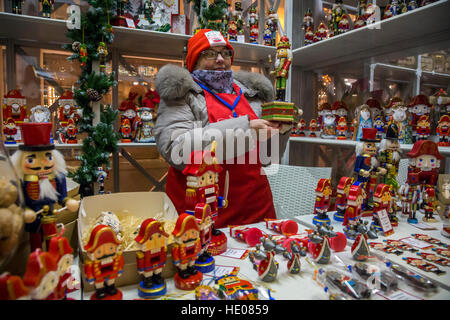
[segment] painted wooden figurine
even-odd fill
[[[56,296],[55,295],[59,279],[56,262],[52,254],[48,252],[44,252],[40,249],[35,249],[29,256],[25,273],[23,277],[23,282],[30,290],[29,296],[33,300],[55,300]]]
[[[203,277],[202,273],[195,268],[195,263],[201,251],[200,229],[194,216],[187,213],[182,213],[178,218],[172,234],[174,238],[174,243],[172,249],[172,257],[174,265],[177,267],[177,272],[174,277],[175,285],[178,289],[185,290],[192,290],[199,285]]]
[[[122,300],[122,292],[115,287],[115,282],[118,277],[122,275],[124,264],[124,259],[119,247],[122,242],[118,239],[116,234],[110,226],[100,224],[93,229],[90,235],[88,242],[84,247],[88,255],[84,270],[87,282],[94,285],[95,289],[95,293],[91,296],[91,300]]]
[[[5,139],[4,143],[7,144],[16,144],[16,140],[15,138],[17,134],[18,130],[15,122],[14,119],[10,118],[8,118],[5,122],[3,130],[3,133],[5,137]]]
[[[251,251],[248,256],[250,260],[253,264],[254,269],[257,270],[259,279],[265,282],[271,282],[275,281],[277,276],[278,272],[279,265],[275,258],[276,253],[281,253],[285,251],[285,249],[277,245],[274,239],[262,237],[260,243],[256,245],[256,251]]]
[[[336,137],[336,124],[335,115],[331,112],[324,112],[323,116],[323,120],[321,137],[324,138],[331,139],[335,139]]]
[[[195,209],[195,213],[194,215],[199,226],[200,230],[201,250],[198,258],[195,263],[196,268],[202,273],[207,273],[213,271],[215,267],[215,261],[211,254],[208,251],[212,238],[212,226],[213,224],[211,212],[211,207],[207,204],[198,204]]]
[[[364,224],[362,221],[358,221],[356,228],[356,229],[358,233],[351,247],[351,252],[353,259],[357,260],[358,261],[365,261],[369,258],[370,254],[370,248],[367,242],[368,237],[367,234],[370,231],[367,227],[367,220]]]
[[[170,235],[164,231],[164,223],[158,221],[152,218],[148,218],[142,222],[138,234],[134,239],[137,244],[138,248],[136,255],[138,273],[144,278],[138,285],[138,295],[142,298],[153,298],[163,296],[166,292],[166,284],[164,279],[162,276],[162,271],[166,263],[167,255],[167,240]]]
[[[371,110],[370,107],[366,104],[364,104],[360,106],[355,110],[355,117],[357,124],[355,130],[356,132],[353,137],[353,140],[359,141],[362,139],[363,135],[363,130],[367,128],[373,128],[373,122]]]
[[[122,137],[121,141],[124,143],[130,143],[132,140],[132,131],[131,124],[129,119],[125,118],[126,119],[123,119],[121,124],[120,131]]]
[[[436,130],[436,134],[439,136],[439,140],[438,145],[441,146],[450,146],[450,115],[442,115],[438,123]]]
[[[317,121],[316,119],[312,119],[310,122],[309,127],[309,132],[310,130],[309,137],[317,137],[316,133],[315,133],[317,130]]]
[[[16,141],[19,142],[22,140],[21,129],[22,124],[27,121],[27,114],[26,99],[19,90],[14,89],[9,91],[4,97],[4,103],[2,113],[3,111],[3,120],[4,122],[11,118],[13,119],[17,127],[17,132],[15,138]]]
[[[290,66],[292,61],[292,55],[291,46],[289,40],[286,36],[282,36],[279,41],[277,45],[276,62],[275,60],[274,70],[269,73],[276,76],[276,101],[285,101],[286,88],[286,84],[289,77]]]
[[[331,257],[330,240],[329,238],[335,237],[336,233],[331,229],[333,228],[325,224],[320,226],[316,226],[316,230],[308,235],[310,241],[308,244],[308,249],[311,254],[314,261],[320,264],[326,264],[330,261]]]
[[[356,182],[350,187],[347,202],[347,207],[344,216],[343,223],[344,227],[354,223],[360,219],[362,211],[362,206],[363,202],[366,197],[364,189],[363,184],[359,182]]]
[[[437,222],[437,221],[433,216],[436,210],[440,210],[438,208],[438,203],[436,199],[435,190],[434,188],[430,187],[429,187],[425,189],[423,200],[424,202],[424,217],[421,219],[425,222]]]
[[[407,217],[407,222],[415,224],[419,222],[416,217],[416,213],[423,201],[422,196],[422,192],[420,191],[420,187],[417,183],[415,184],[411,181],[407,180],[407,184],[401,186],[399,192],[400,197],[402,205],[402,214]]]
[[[315,192],[316,192],[316,198],[315,202],[313,224],[315,225],[330,224],[330,220],[327,214],[330,205],[331,193],[332,193],[331,180],[322,178],[318,182]]]
[[[76,112],[75,107],[75,102],[73,96],[73,92],[68,90],[69,91],[64,91],[63,93],[58,100],[58,119],[59,125],[61,128],[65,128],[67,126],[69,119],[74,117]]]
[[[415,142],[411,151],[407,153],[407,156],[410,160],[408,171],[408,179],[411,183],[421,185],[422,188],[427,187],[431,187],[435,188],[437,184],[439,173],[440,162],[443,158],[440,154],[436,143],[430,140],[420,140]]]
[[[47,18],[51,18],[51,15],[54,3],[54,0],[40,0],[41,3],[42,1],[42,16]]]
[[[385,138],[381,142],[379,148],[379,154],[378,159],[381,167],[386,169],[386,173],[383,177],[384,183],[391,186],[395,192],[398,190],[399,186],[397,179],[399,164],[401,158],[400,151],[400,146],[398,140],[398,128],[394,122],[387,127],[386,134]]]
[[[275,46],[276,44],[276,35],[278,28],[278,16],[273,8],[271,8],[273,7],[269,8],[268,12],[265,18],[265,33],[267,32],[268,39],[265,39],[265,40],[264,44],[270,46]]]
[[[346,118],[343,116],[341,117],[340,117],[337,123],[337,128],[336,126],[337,134],[337,139],[340,140],[346,140],[347,138],[347,133],[348,129],[347,122]]]
[[[413,134],[419,134],[417,131],[417,127],[419,120],[422,116],[430,116],[431,107],[432,107],[430,103],[428,97],[422,94],[419,94],[413,98],[411,102],[408,106],[409,111],[411,115],[411,124],[413,132]]]
[[[31,210],[25,219],[25,229],[29,234],[30,248],[32,253],[36,248],[42,248],[42,243],[44,239],[48,243],[50,239],[57,235],[53,206],[58,203],[72,212],[78,211],[79,201],[74,200],[67,197],[66,176],[66,167],[64,157],[59,151],[55,150],[55,145],[50,142],[50,136],[52,127],[52,123],[23,123],[22,127],[24,143],[19,146],[19,150],[14,153],[11,160],[22,182],[22,187],[26,206]]]
[[[211,150],[199,151],[201,150],[193,151],[191,154],[189,163],[182,173],[187,176],[187,183],[185,207],[185,212],[194,215],[196,206],[200,204],[208,204],[211,208],[211,214],[213,222],[212,231],[212,242],[209,247],[210,252],[215,255],[225,252],[227,245],[227,239],[224,233],[214,227],[214,222],[218,219],[219,209],[228,207],[228,200],[222,196],[219,196],[219,174],[223,169],[219,164],[215,154],[216,143],[212,142]],[[226,180],[224,193],[226,198],[228,190],[226,191],[228,182]]]
[[[249,34],[250,43],[254,43],[256,44],[258,43],[259,33],[259,19],[256,7],[255,6],[251,6],[249,10],[248,19],[248,23],[250,30],[250,36]]]
[[[431,131],[431,126],[430,119],[428,115],[422,115],[418,120],[415,128],[416,134],[416,140],[426,140],[429,138]]]
[[[384,210],[388,215],[391,210],[391,203],[392,195],[390,190],[390,186],[386,184],[378,184],[375,192],[373,198],[374,203],[373,214],[373,220],[372,224],[377,232],[383,232],[381,225],[379,220],[378,213]]]
[[[297,127],[298,129],[298,136],[303,137],[305,136],[306,124],[305,120],[302,118],[299,123]]]
[[[147,107],[142,107],[137,110],[138,115],[135,119],[133,126],[135,133],[135,141],[140,143],[144,143],[155,142],[155,139],[153,130],[154,126],[154,122],[155,110]]]
[[[30,300],[30,288],[23,283],[23,279],[19,276],[10,274],[9,272],[3,272],[0,276],[0,301],[9,300]]]
[[[392,116],[392,121],[397,125],[399,133],[398,134],[398,139],[400,143],[411,144],[412,142],[412,128],[409,123],[411,121],[408,119],[407,108],[401,99],[399,99],[391,104]]]
[[[326,23],[321,22],[318,27],[314,34],[313,42],[315,43],[326,39],[328,38],[328,29],[325,24]]]
[[[348,108],[345,102],[341,100],[338,100],[334,102],[332,107],[332,111],[335,116],[336,123],[338,123],[339,119],[342,117],[348,118]]]
[[[347,200],[349,195],[349,191],[354,179],[349,177],[341,177],[341,178],[337,187],[336,206],[337,211],[334,215],[334,220],[341,222],[344,220],[344,217],[347,206]]]

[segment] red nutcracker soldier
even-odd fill
[[[15,138],[18,132],[17,127],[15,122],[12,118],[8,118],[4,126],[3,131],[5,138],[5,144],[16,144],[16,142]]]
[[[378,212],[385,210],[388,215],[391,210],[391,202],[392,198],[391,189],[389,185],[385,184],[379,184],[377,187],[373,197],[374,205],[373,220],[372,224],[377,232],[383,232],[378,216]]]
[[[337,139],[340,140],[346,140],[347,138],[347,132],[348,130],[347,121],[345,117],[340,117],[337,123],[336,132],[337,130]]]
[[[429,116],[427,115],[422,115],[418,120],[416,124],[416,139],[419,140],[426,140],[429,138],[430,134],[430,129],[431,125]]]
[[[139,94],[138,92],[130,91],[127,99],[123,101],[122,102],[119,107],[120,117],[121,124],[124,121],[122,120],[126,118],[129,120],[130,124],[134,123],[135,118],[137,115],[137,106],[135,102],[134,102],[136,98]]]
[[[438,207],[438,203],[436,199],[435,192],[434,188],[429,187],[425,190],[423,202],[424,200],[424,207],[423,205],[425,216],[421,219],[425,222],[437,222],[437,221],[433,216]]]
[[[416,127],[419,120],[422,116],[427,115],[429,116],[431,109],[431,105],[429,102],[428,97],[422,94],[418,94],[420,95],[415,96],[412,100],[408,107],[412,117],[411,122],[412,127],[413,131],[416,131]]]
[[[4,97],[3,116],[4,120],[11,118],[15,121],[17,125],[21,125],[27,118],[26,102],[26,98],[23,96],[19,90],[14,89],[9,91]]]
[[[341,117],[347,118],[348,114],[348,108],[344,101],[338,100],[333,103],[332,111],[335,116],[335,120],[337,124],[338,123]]]
[[[122,121],[120,130],[122,138],[121,141],[124,143],[131,143],[132,139],[132,130],[130,120],[126,118],[125,117]]]
[[[314,41],[314,43],[327,39],[328,35],[328,29],[325,24],[324,22],[320,23],[314,35],[313,43]]]
[[[366,195],[361,182],[356,182],[350,187],[347,202],[347,207],[345,212],[343,221],[343,225],[346,226],[353,224],[360,219],[362,210],[362,205]]]
[[[349,191],[351,186],[353,183],[354,179],[349,177],[341,177],[341,178],[337,187],[336,206],[337,211],[334,215],[334,220],[341,222],[344,220],[344,217],[347,205],[347,199],[349,195]]]
[[[64,91],[63,93],[58,100],[58,116],[59,126],[63,128],[67,126],[69,119],[74,117],[75,111],[75,102],[73,98],[73,92],[71,91]]]
[[[203,277],[202,273],[195,268],[195,262],[201,251],[200,229],[194,216],[187,213],[182,213],[178,218],[174,229],[172,233],[174,237],[174,243],[172,249],[172,257],[174,264],[178,270],[174,277],[175,285],[178,289],[185,290],[192,290],[199,285]]]
[[[224,197],[219,196],[219,173],[223,170],[215,156],[216,141],[214,141],[211,146],[211,150],[199,151],[193,151],[190,156],[190,161],[182,173],[187,176],[187,183],[185,207],[185,212],[191,214],[195,214],[195,209],[198,204],[208,204],[211,208],[211,214],[213,222],[212,235],[212,240],[209,249],[210,253],[214,255],[223,253],[226,249],[226,237],[224,233],[214,227],[214,223],[217,221],[219,208],[226,208],[228,204],[227,198],[228,178],[226,174]]]
[[[443,115],[440,119],[437,126],[436,130],[436,134],[440,137],[439,138],[438,146],[450,146],[450,115]]]
[[[212,227],[213,223],[211,213],[211,207],[207,204],[198,204],[195,209],[195,217],[200,229],[201,250],[198,258],[195,263],[196,268],[202,273],[207,273],[213,271],[215,267],[215,263],[214,259],[208,251],[209,246],[211,242],[212,234]]]
[[[154,298],[162,296],[166,293],[166,286],[164,278],[162,276],[162,271],[166,263],[167,255],[167,240],[170,235],[164,231],[164,224],[152,218],[148,218],[141,224],[138,236],[134,239],[137,243],[138,249],[136,253],[137,265],[138,273],[143,276],[143,280],[139,283],[138,290],[138,295],[142,298]]]
[[[52,255],[57,264],[57,269],[59,280],[55,292],[55,300],[63,300],[67,299],[68,287],[70,287],[69,283],[72,279],[72,274],[70,268],[73,263],[73,250],[70,245],[68,240],[60,235],[55,237],[50,240],[49,248],[48,252]],[[61,233],[62,235],[64,232],[64,228]]]
[[[27,264],[27,268],[23,278],[23,283],[30,288],[30,298],[33,300],[54,300],[56,297],[55,293],[59,278],[58,275],[56,262],[53,256],[48,252],[44,252],[40,249],[37,249],[30,254]]]
[[[66,128],[65,135],[66,135],[65,139],[65,143],[71,144],[75,144],[78,142],[77,139],[78,129],[73,118],[71,118],[70,120],[69,118]]]
[[[299,123],[298,126],[298,136],[303,137],[305,136],[306,124],[305,120],[302,118]]]
[[[0,275],[0,301],[7,300],[28,300],[30,299],[29,295],[30,289],[24,284],[22,279],[20,276],[12,275],[7,272]]]
[[[410,163],[408,169],[408,180],[413,184],[419,184],[423,187],[436,187],[439,173],[440,162],[443,158],[440,154],[436,143],[430,140],[422,140],[415,142],[411,151],[407,155],[410,159]]]
[[[108,226],[100,224],[93,229],[90,235],[88,242],[84,247],[88,254],[88,258],[85,264],[84,270],[87,282],[95,285],[95,293],[91,296],[91,300],[122,300],[122,292],[115,287],[115,280],[123,273],[124,259],[119,249],[121,242],[117,237],[115,232]]]
[[[305,46],[313,43],[314,41],[314,32],[313,27],[307,27],[305,31],[304,42],[304,44]]]
[[[309,136],[312,137],[317,137],[316,133],[315,132],[317,131],[317,127],[318,128],[316,119],[312,119],[310,122],[309,127],[309,132],[310,130]]]
[[[332,190],[331,183],[331,179],[319,179],[315,192],[316,192],[316,198],[314,210],[315,217],[313,219],[313,224],[319,226],[324,224],[329,225],[331,221],[327,215],[329,209]]]

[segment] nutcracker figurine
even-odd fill
[[[362,210],[362,205],[364,200],[366,196],[363,186],[360,182],[356,182],[349,188],[349,194],[347,200],[347,207],[344,215],[343,224],[344,226],[348,226],[352,224],[356,223],[356,221],[360,219]]]
[[[178,289],[185,290],[192,290],[199,285],[203,277],[202,273],[195,268],[195,263],[201,251],[200,229],[194,216],[187,213],[182,213],[178,218],[174,229],[172,233],[174,237],[174,243],[172,249],[172,258],[174,263],[178,270],[174,277],[175,285]]]
[[[278,16],[273,8],[269,8],[269,9],[265,19],[265,30],[268,30],[268,35],[269,39],[267,40],[265,44],[271,46],[275,46],[276,44],[276,35],[278,28]]]
[[[251,6],[249,10],[248,20],[248,24],[250,28],[250,34],[249,39],[250,37],[250,43],[258,43],[259,33],[259,16],[258,18],[257,10],[255,6]]]
[[[347,133],[348,129],[347,122],[346,118],[343,116],[339,118],[337,128],[336,126],[337,134],[337,139],[340,140],[346,140],[347,138]]]
[[[99,224],[91,232],[88,242],[84,247],[88,255],[88,260],[86,261],[84,270],[87,282],[95,285],[95,293],[91,296],[91,300],[122,300],[122,292],[115,287],[115,282],[118,277],[122,275],[124,264],[124,259],[119,249],[121,243],[116,234],[110,226]]]
[[[35,249],[29,256],[25,273],[23,277],[23,282],[30,290],[30,298],[33,300],[55,300],[56,296],[56,290],[59,279],[57,269],[57,265],[53,255],[48,252],[44,252],[40,249]]]
[[[409,111],[411,115],[411,125],[414,135],[417,131],[417,136],[418,134],[417,129],[417,125],[419,121],[419,119],[423,116],[430,116],[431,106],[432,106],[429,102],[429,101],[428,97],[422,94],[418,94],[420,95],[415,96],[412,100],[408,107]]]
[[[242,5],[240,1],[237,1],[233,4],[235,5],[235,9],[232,13],[232,18],[236,23],[237,36],[243,36],[244,34],[244,23],[242,15]],[[246,42],[244,41],[239,41],[242,42]]]
[[[142,107],[138,109],[138,116],[135,118],[135,122],[133,126],[135,133],[135,141],[141,143],[147,143],[155,141],[153,130],[154,124],[154,117],[155,113],[154,109],[146,107]]]
[[[399,131],[398,135],[399,143],[412,144],[412,128],[409,124],[407,113],[407,108],[401,100],[392,104],[392,118],[393,122],[397,125]]]
[[[100,166],[101,167],[97,167],[97,182],[99,185],[99,189],[98,194],[105,194],[105,192],[104,185],[108,175],[106,171]]]
[[[192,151],[190,161],[182,173],[187,176],[187,181],[188,187],[186,190],[185,212],[194,215],[197,204],[209,204],[211,208],[211,214],[213,222],[212,235],[212,242],[208,250],[214,255],[222,253],[226,250],[227,243],[227,239],[224,233],[214,227],[214,223],[218,217],[218,208],[227,208],[228,204],[226,197],[228,190],[228,173],[226,173],[225,189],[224,191],[225,197],[219,196],[219,183],[218,185],[219,173],[224,169],[219,165],[215,154],[216,142],[213,141],[210,151]]]
[[[309,132],[310,130],[309,136],[312,137],[316,137],[316,133],[315,133],[317,129],[318,128],[316,119],[312,119],[310,122],[309,127]]]
[[[199,226],[200,230],[201,252],[200,250],[199,256],[195,263],[196,268],[202,273],[207,273],[213,271],[215,267],[215,262],[213,257],[208,251],[209,246],[211,242],[212,232],[212,225],[213,223],[211,213],[211,207],[207,204],[200,204],[196,206],[194,215]]]
[[[53,257],[56,262],[59,279],[55,292],[55,300],[63,300],[67,299],[68,288],[72,285],[68,283],[73,280],[70,268],[73,263],[73,250],[68,241],[67,238],[61,236],[64,232],[64,227],[60,235],[51,239],[50,242],[48,251]]]
[[[332,111],[335,116],[336,123],[338,123],[339,119],[342,117],[348,118],[348,108],[345,102],[341,100],[339,100],[334,102],[332,107]]]
[[[383,111],[385,119],[385,123],[389,123],[393,121],[392,117],[393,111],[393,106],[400,103],[401,104],[403,104],[403,102],[401,98],[399,97],[393,97],[389,102],[388,104],[383,107]]]
[[[334,220],[341,222],[344,220],[344,217],[347,205],[347,200],[349,195],[349,191],[351,186],[353,183],[354,179],[349,177],[341,177],[341,178],[337,187],[336,206],[337,211],[334,215]]]
[[[389,4],[386,7],[383,15],[383,19],[385,19],[390,18],[390,17],[399,15],[401,12],[400,6],[398,2],[400,1],[396,0],[391,0]]]
[[[407,184],[401,186],[399,192],[400,197],[402,205],[402,214],[408,217],[407,222],[414,224],[419,223],[416,217],[416,213],[423,201],[422,197],[422,193],[420,190],[420,186],[416,184],[412,181],[407,181]]]
[[[237,23],[235,20],[230,20],[228,23],[227,31],[228,33],[228,40],[231,41],[237,41],[238,32]]]
[[[316,197],[314,209],[314,213],[313,224],[316,225],[320,225],[324,224],[328,225],[330,224],[330,220],[327,214],[330,204],[331,192],[332,194],[331,180],[322,178],[318,182],[315,192],[316,192]]]
[[[166,286],[164,278],[162,276],[162,271],[166,263],[167,253],[167,241],[169,234],[164,231],[164,224],[152,218],[148,218],[141,224],[138,235],[134,240],[137,244],[138,248],[136,254],[138,273],[143,276],[143,280],[139,283],[138,290],[138,295],[143,298],[153,298],[163,296],[166,292]]]
[[[401,157],[400,152],[399,154],[400,146],[398,140],[398,129],[395,123],[391,123],[388,127],[386,131],[386,137],[381,142],[379,148],[379,155],[378,159],[381,167],[386,169],[386,173],[384,176],[384,183],[392,187],[393,191],[398,191],[399,185],[397,179],[399,164]]]
[[[12,13],[17,14],[22,14],[22,9],[23,1],[25,0],[12,0]]]
[[[47,18],[51,18],[51,13],[53,8],[54,0],[40,0],[42,3],[42,16]]]
[[[317,29],[314,34],[313,42],[315,43],[328,38],[328,30],[325,24],[324,22],[320,23]]]
[[[137,115],[137,106],[135,102],[135,100],[139,94],[130,90],[130,91],[126,100],[122,101],[122,102],[119,107],[120,117],[120,121],[122,124],[123,119],[127,118],[128,119],[130,124],[133,124],[135,119]]]
[[[372,224],[377,232],[383,232],[378,216],[378,212],[385,210],[388,215],[391,210],[391,199],[392,201],[391,187],[386,184],[378,184],[375,192],[373,198],[374,202],[374,206],[373,219]]]
[[[410,160],[408,171],[408,181],[412,184],[417,184],[422,186],[420,187],[429,187],[436,188],[439,172],[440,162],[443,158],[440,154],[436,143],[430,140],[420,140],[415,143],[411,151],[406,154]]]
[[[277,51],[275,65],[275,69],[269,73],[276,76],[276,101],[285,101],[286,83],[289,76],[289,72],[292,59],[292,52],[290,48],[290,44],[289,40],[286,36],[282,36],[279,41],[277,45]]]
[[[345,11],[344,10],[343,1],[341,0],[335,0],[335,4],[333,6],[331,10],[331,14],[329,16],[329,27],[330,37],[341,34],[340,33],[340,29],[338,27],[343,15],[344,15]]]
[[[17,133],[14,139],[18,142],[22,141],[21,126],[27,119],[27,114],[26,99],[19,90],[14,89],[9,91],[4,97],[3,114],[3,122],[10,118],[14,120],[17,127]]]
[[[302,118],[299,123],[297,127],[297,132],[296,136],[305,137],[306,123],[304,119]]]
[[[303,28],[302,26],[303,31],[306,31],[306,29],[311,27],[312,29],[314,26],[314,20],[311,9],[309,8],[308,7],[304,16],[303,23]]]
[[[436,210],[439,210],[438,205],[435,194],[435,189],[430,187],[429,187],[425,189],[423,203],[424,201],[424,207],[423,205],[425,216],[421,219],[425,222],[435,222],[437,221],[433,216]]]
[[[419,118],[417,123],[416,126],[416,140],[426,140],[429,138],[430,134],[430,129],[431,125],[429,116],[428,115],[424,115]]]
[[[305,31],[304,41],[304,45],[306,46],[312,44],[314,41],[314,31],[313,27],[307,27]]]
[[[125,117],[122,121],[120,130],[122,138],[121,141],[124,143],[130,143],[132,140],[132,130],[130,122],[130,120],[126,118]]]
[[[322,138],[335,139],[336,137],[336,120],[335,115],[331,112],[327,113],[324,113],[323,118],[322,132],[321,136]]]
[[[97,48],[97,52],[99,57],[99,71],[103,73],[105,72],[106,68],[106,61],[108,54],[107,46],[106,46],[105,42],[101,41],[98,46]]]
[[[79,201],[74,200],[67,197],[66,182],[66,167],[64,158],[60,152],[55,150],[55,145],[50,143],[50,135],[52,127],[52,123],[24,123],[22,127],[24,138],[24,144],[19,146],[19,150],[14,153],[11,160],[22,182],[23,192],[26,206],[30,209],[29,214],[26,218],[25,230],[29,233],[30,247],[32,252],[38,248],[42,249],[42,242],[43,238],[48,242],[57,233],[54,214],[53,205],[57,202],[63,206],[66,206],[68,210],[74,212],[78,210]]]
[[[378,116],[382,115],[382,108],[380,103],[377,99],[373,98],[371,98],[367,100],[366,103],[370,108],[373,120],[375,121],[375,120]]]
[[[257,44],[258,44],[259,34],[259,29],[258,25],[252,25],[250,28],[250,36],[249,34],[250,43]]]
[[[374,128],[377,129],[376,139],[381,141],[383,139],[385,132],[385,126],[381,115],[378,115],[374,120]]]
[[[22,278],[20,276],[12,275],[8,272],[3,272],[5,273],[0,274],[0,301],[9,300],[29,300],[30,298],[29,294],[31,289],[24,285]]]
[[[338,24],[338,33],[340,34],[348,32],[350,29],[350,18],[345,12],[341,17],[341,18]]]
[[[73,118],[72,118],[70,119],[69,119],[68,123],[65,129],[65,143],[71,144],[75,144],[77,143],[77,139],[78,129]]]
[[[439,138],[438,146],[450,146],[450,115],[443,115],[440,119],[437,126],[436,130],[436,134],[440,137]]]
[[[4,144],[16,144],[16,142],[15,138],[18,132],[16,124],[13,118],[8,118],[5,123],[4,126],[3,131],[5,138]]]

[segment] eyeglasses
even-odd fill
[[[221,51],[210,50],[206,50],[201,53],[205,58],[209,60],[216,60],[219,54],[224,58],[222,59],[230,59],[233,55],[233,51],[230,49],[225,49]]]

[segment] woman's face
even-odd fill
[[[213,51],[219,52],[221,53],[225,50],[230,50],[224,46],[219,46],[221,47],[216,47],[208,49],[204,51],[200,54],[195,70],[210,70],[223,71],[231,69],[231,57],[226,58],[221,54],[218,54],[216,58],[211,58],[212,54],[203,54],[203,52],[208,51],[206,52]]]

